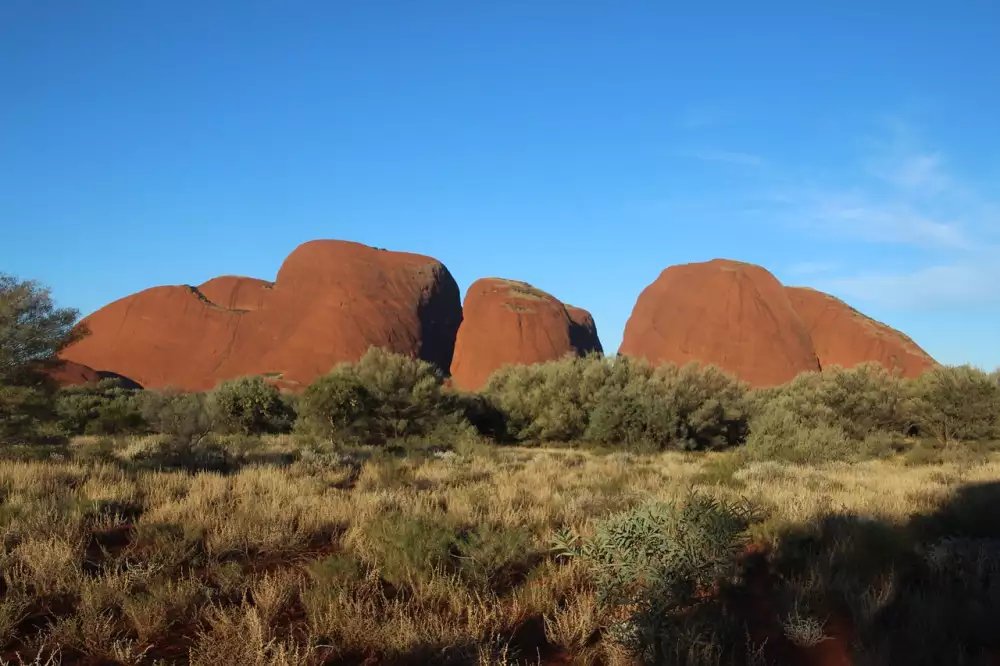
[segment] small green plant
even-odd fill
[[[595,579],[599,602],[610,607],[627,609],[630,615],[614,629],[620,640],[640,654],[646,655],[656,664],[666,663],[667,655],[684,653],[681,643],[693,645],[706,637],[702,631],[691,631],[698,626],[679,619],[678,612],[695,605],[699,595],[713,592],[716,585],[732,577],[737,571],[737,556],[745,549],[747,529],[757,518],[757,512],[749,502],[730,503],[695,493],[681,503],[651,504],[619,514],[597,524],[593,537],[582,539],[566,531],[556,534],[552,546],[558,556],[580,559],[587,565]],[[723,625],[712,628],[712,635],[718,637]]]
[[[309,386],[300,400],[300,419],[297,425],[300,430],[325,436],[342,435],[372,443],[381,443],[394,439],[433,436],[450,436],[470,428],[459,402],[443,391],[443,380],[433,365],[427,362],[372,347],[358,362],[341,364]]]
[[[210,394],[210,408],[215,418],[216,427],[225,432],[249,435],[288,432],[294,420],[294,415],[283,400],[277,388],[260,377],[253,376],[240,378],[223,382]]]

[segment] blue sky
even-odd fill
[[[337,238],[432,255],[446,263],[463,289],[480,276],[523,279],[593,313],[606,349],[615,350],[637,294],[667,265],[725,257],[763,264],[786,283],[816,286],[905,331],[942,362],[1000,366],[1000,4],[987,0],[958,2],[691,2],[533,1],[134,1],[59,3],[1,0],[0,10],[0,271],[47,282],[59,302],[89,312],[109,301],[155,284],[196,284],[220,273],[272,278],[285,255],[303,240]]]

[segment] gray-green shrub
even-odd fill
[[[136,390],[124,387],[118,379],[111,378],[102,380],[95,386],[81,386],[67,387],[58,391],[55,398],[56,409],[59,416],[61,428],[69,435],[109,435],[146,432],[148,426],[142,416],[140,393]]]
[[[506,435],[517,441],[566,441],[583,440],[605,444],[657,449],[674,448],[687,450],[718,448],[738,443],[744,437],[746,386],[715,367],[690,364],[680,368],[670,365],[653,368],[644,361],[622,357],[611,360],[594,354],[584,358],[568,358],[542,364],[501,367],[491,378],[484,392],[506,418]]]
[[[287,432],[294,421],[294,415],[281,397],[279,390],[260,377],[252,376],[239,378],[222,382],[209,394],[209,407],[212,412],[216,428],[223,432],[246,434],[261,434]]]
[[[914,398],[915,419],[922,433],[944,442],[967,440],[983,440],[1000,439],[1000,387],[995,376],[968,365],[952,367],[942,366],[931,369],[914,382]]]
[[[452,432],[464,432],[470,428],[456,399],[444,391],[442,377],[433,365],[427,362],[372,347],[358,362],[338,364],[329,374],[319,378],[309,386],[299,401],[299,429],[326,435],[341,434],[376,442],[383,442],[391,439],[433,435],[445,436]]]
[[[738,570],[738,556],[747,544],[747,529],[758,518],[755,508],[747,502],[729,502],[693,493],[684,502],[651,504],[622,512],[598,523],[592,537],[582,539],[567,531],[557,534],[553,541],[553,548],[557,555],[582,560],[594,578],[600,604],[629,610],[628,619],[611,629],[611,634],[651,663],[698,663],[696,643],[711,643],[713,656],[719,656],[741,642],[740,627],[725,623],[716,615],[711,623],[701,624],[698,617],[678,612],[695,607],[699,597],[732,577]]]

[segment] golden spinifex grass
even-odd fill
[[[894,527],[940,510],[962,486],[1000,481],[1000,460],[988,457],[916,466],[901,458],[810,466],[740,461],[731,454],[601,454],[567,449],[489,448],[398,456],[376,451],[299,453],[291,463],[250,465],[232,473],[142,470],[129,464],[152,440],[123,440],[102,460],[0,461],[0,567],[3,573],[0,637],[5,662],[72,663],[311,664],[360,662],[486,664],[545,662],[555,656],[580,663],[638,664],[635,652],[612,638],[608,629],[622,618],[599,603],[591,575],[579,561],[557,559],[550,549],[555,532],[568,529],[586,537],[609,514],[652,501],[682,501],[692,489],[726,500],[751,500],[767,517],[750,528],[752,538],[781,552],[789,530],[805,529],[834,513]],[[273,437],[258,446],[279,460],[297,446],[291,437]],[[796,617],[811,618],[803,607],[807,589],[794,600]],[[82,451],[94,443],[81,439],[74,448]]]

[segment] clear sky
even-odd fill
[[[523,279],[593,313],[606,349],[615,351],[636,296],[667,265],[725,257],[763,264],[785,282],[826,289],[870,315],[902,329],[942,362],[1000,366],[1000,5],[995,0],[780,2],[365,0],[102,0],[91,2],[0,1],[0,271],[49,283],[58,302],[89,312],[112,300],[157,284],[196,284],[220,273],[272,278],[285,255],[306,239],[339,238],[435,256],[447,265],[463,289],[482,275]]]

